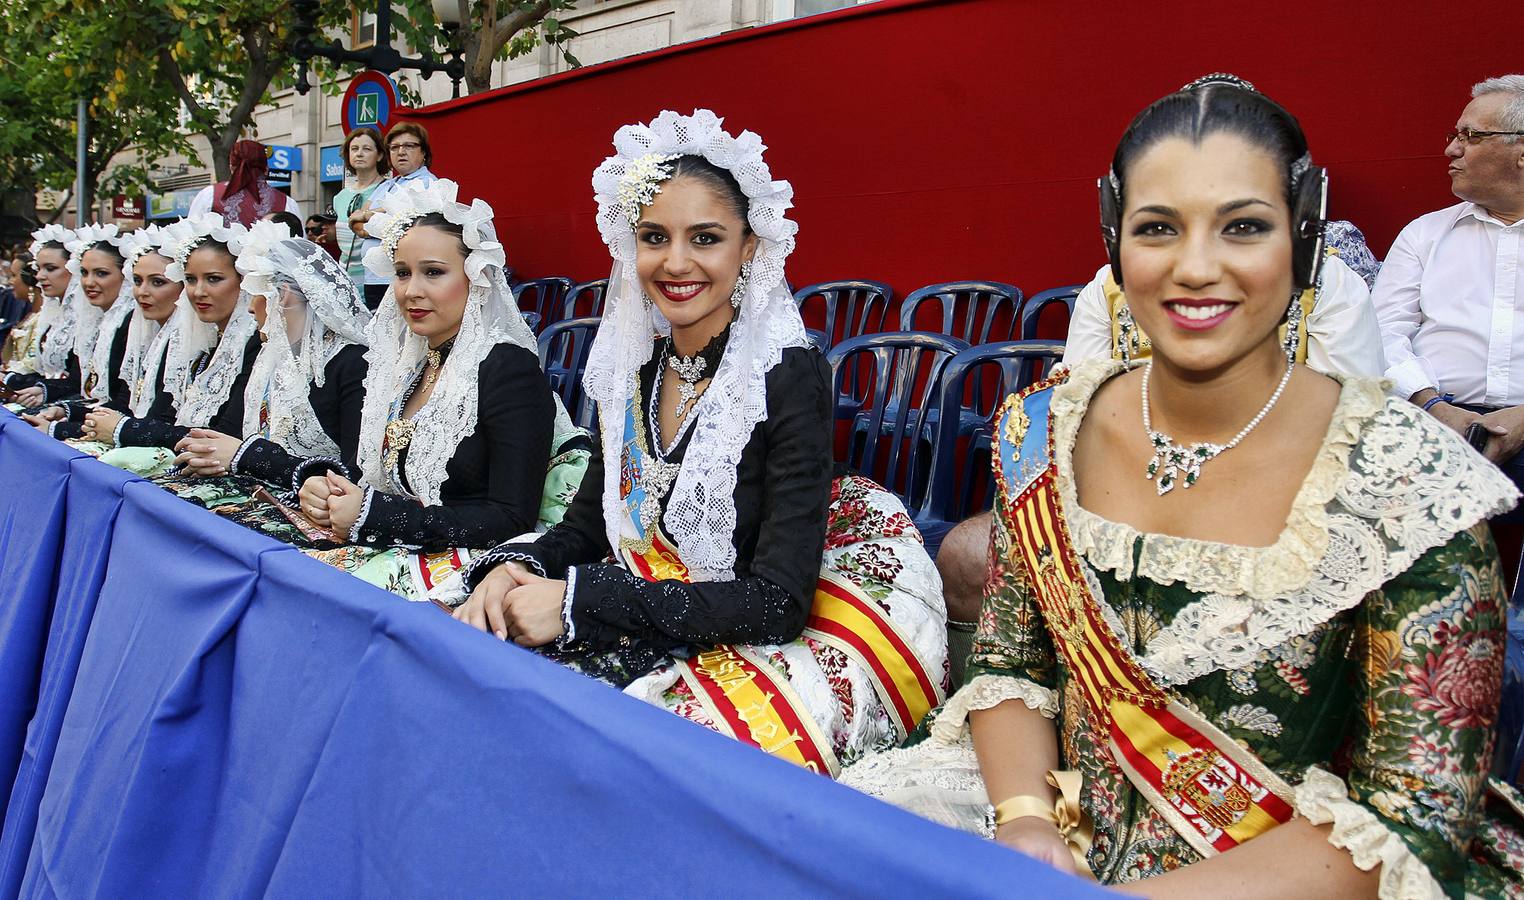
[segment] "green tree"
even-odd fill
[[[177,101],[153,76],[155,50],[131,17],[116,19],[100,14],[98,5],[77,0],[8,0],[6,16],[0,22],[0,182],[11,190],[64,190],[72,200],[75,176],[78,98],[85,98],[87,137],[84,185],[92,198],[105,191],[140,195],[149,178],[143,162],[124,165],[116,158],[130,147],[138,149],[137,160],[150,161],[171,152],[192,149],[177,125]]]
[[[557,14],[574,8],[576,0],[457,0],[461,24],[458,38],[462,43],[468,94],[491,90],[492,63],[497,60],[515,58],[530,52],[542,42],[557,46],[568,63],[575,66],[580,64],[569,51],[568,42],[578,34],[563,24]],[[398,24],[398,30],[412,46],[430,50],[441,34],[430,0],[402,0],[407,13]]]
[[[251,124],[256,107],[268,100],[269,89],[290,83],[295,74],[293,17],[289,0],[110,0],[118,4],[145,9],[157,44],[157,75],[187,109],[191,127],[210,142],[215,178],[220,181],[229,177],[229,152]],[[317,5],[319,28],[336,28],[348,23],[351,5],[341,0],[325,0]]]

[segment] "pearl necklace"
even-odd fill
[[[1149,396],[1152,365],[1151,359],[1144,369],[1141,391],[1142,419],[1153,453],[1146,470],[1146,479],[1153,481],[1157,479],[1157,495],[1162,496],[1181,483],[1186,490],[1199,480],[1202,466],[1223,453],[1234,448],[1264,419],[1280,398],[1289,381],[1294,369],[1294,362],[1289,362],[1283,377],[1265,405],[1231,441],[1223,445],[1207,442],[1194,443],[1188,446],[1177,443],[1172,436],[1152,429]]]

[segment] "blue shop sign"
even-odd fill
[[[344,170],[341,145],[320,147],[320,182],[324,183],[343,182],[345,174]]]
[[[270,152],[267,169],[294,172],[303,170],[303,159],[302,148],[294,146],[280,145],[268,145]]]

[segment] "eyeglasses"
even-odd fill
[[[417,142],[395,142],[388,145],[390,151],[407,150],[409,151],[421,149],[422,144]]]
[[[1487,138],[1494,136],[1524,136],[1524,131],[1482,131],[1469,128],[1459,128],[1449,133],[1446,140],[1447,146],[1457,140],[1461,140],[1468,145],[1474,146],[1479,144]]]
[[[316,234],[320,235],[324,233],[325,229],[324,226],[319,225],[317,226],[310,226],[306,228],[306,233],[310,235]]]

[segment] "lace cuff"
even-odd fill
[[[122,446],[122,432],[124,427],[130,422],[135,420],[131,417],[124,416],[120,418],[112,433],[112,444],[119,447]]]
[[[260,438],[256,435],[244,439],[230,461],[228,468],[229,473],[234,475],[239,474],[238,470],[240,461],[243,457],[246,451]]]
[[[366,487],[360,510],[346,537],[347,543],[354,544],[359,541],[361,533],[370,513],[375,495],[375,488]]]
[[[1054,691],[1027,679],[1013,676],[979,675],[957,691],[941,709],[930,729],[933,738],[949,743],[954,743],[961,739],[966,730],[966,724],[969,712],[991,708],[1007,700],[1018,699],[1047,718],[1053,719],[1058,711],[1058,698]]]
[[[323,472],[334,471],[347,476],[350,474],[341,460],[332,457],[320,456],[308,458],[296,466],[292,474],[292,481],[291,488],[293,492],[299,492],[305,480],[315,474],[320,474],[319,469]]]
[[[561,616],[563,627],[563,634],[555,640],[554,645],[557,650],[564,650],[575,641],[575,627],[572,615],[573,602],[575,594],[577,573],[575,566],[568,566],[565,580],[566,586],[562,603]]]
[[[1346,785],[1342,779],[1315,766],[1308,769],[1304,781],[1294,789],[1293,805],[1297,813],[1316,825],[1332,823],[1329,843],[1350,853],[1356,866],[1365,872],[1381,865],[1378,896],[1384,900],[1442,900],[1446,894],[1421,859],[1416,856],[1401,837],[1383,825],[1378,816],[1368,808],[1350,799]]]
[[[462,580],[468,590],[473,590],[490,571],[498,565],[511,561],[524,564],[541,577],[548,577],[543,564],[532,555],[513,549],[510,541],[478,557],[462,570]]]

